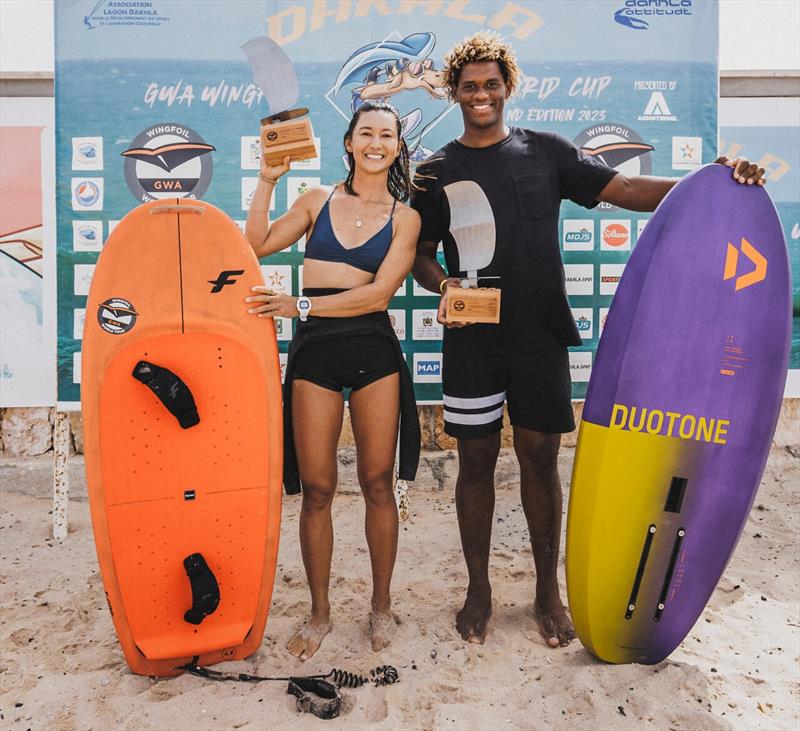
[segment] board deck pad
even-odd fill
[[[580,640],[595,656],[610,662],[657,663],[669,655],[685,638],[706,605],[733,552],[758,489],[780,410],[790,349],[791,297],[787,250],[777,213],[765,189],[737,184],[727,166],[709,165],[685,177],[665,198],[645,228],[623,274],[598,347],[584,407],[572,477],[567,530],[567,580],[570,610]]]
[[[172,200],[143,204],[119,222],[99,258],[88,299],[82,359],[82,390],[87,478],[97,550],[107,596],[125,656],[134,673],[168,675],[197,655],[201,665],[248,656],[261,645],[274,579],[280,519],[282,440],[280,372],[273,321],[248,315],[245,299],[252,285],[264,283],[256,258],[236,225],[216,207],[198,201]],[[183,617],[193,604],[192,587],[182,562],[198,552],[208,564],[219,588],[219,605],[196,625]],[[198,419],[185,420],[185,429],[167,406],[179,387],[169,379],[161,396],[132,374],[142,361],[168,370],[184,384],[196,404]]]

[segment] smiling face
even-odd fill
[[[480,61],[466,64],[461,71],[456,90],[455,99],[460,105],[466,129],[473,128],[484,130],[503,125],[503,114],[504,104],[510,93],[499,65],[496,61]]]
[[[345,149],[353,155],[356,168],[371,173],[378,173],[389,169],[400,153],[400,139],[398,133],[396,117],[390,111],[372,110],[363,113],[359,116],[351,135],[345,142]]]

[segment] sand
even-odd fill
[[[283,683],[218,683],[186,675],[173,679],[152,679],[130,674],[119,648],[104,597],[94,549],[88,507],[80,482],[82,458],[71,458],[70,535],[61,545],[51,539],[49,461],[5,461],[0,472],[3,482],[0,524],[0,729],[89,730],[320,729],[797,729],[800,722],[798,529],[800,497],[800,454],[795,447],[775,446],[761,488],[737,550],[705,612],[683,644],[667,660],[655,666],[609,666],[594,659],[576,640],[566,649],[549,649],[538,634],[532,614],[533,563],[519,502],[513,456],[504,449],[499,471],[491,566],[495,608],[485,646],[466,645],[454,631],[453,620],[467,583],[460,551],[450,479],[425,478],[412,486],[410,519],[401,525],[399,553],[393,588],[394,607],[402,621],[392,647],[374,654],[368,646],[369,566],[363,531],[363,499],[345,483],[334,503],[335,543],[332,588],[333,629],[316,655],[304,664],[288,655],[283,646],[310,606],[297,539],[298,498],[285,498],[280,556],[272,607],[262,648],[248,660],[218,667],[263,675],[308,674],[337,667],[360,672],[388,663],[398,668],[400,683],[389,687],[345,690],[341,717],[327,722],[298,712]],[[564,448],[559,465],[566,488],[574,452]]]

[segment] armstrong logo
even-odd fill
[[[210,153],[215,147],[205,142],[195,131],[177,124],[164,123],[155,125],[145,130],[134,139],[130,148],[121,153],[125,158],[125,175],[128,186],[136,198],[143,202],[162,198],[201,198],[208,188],[212,177],[213,165]]]
[[[136,322],[138,314],[132,304],[127,300],[120,298],[111,298],[100,304],[98,308],[97,318],[98,322],[102,329],[109,333],[117,335],[126,333],[132,329]]]
[[[651,153],[655,148],[646,142],[631,128],[621,124],[609,123],[594,126],[584,129],[572,141],[588,155],[594,157],[606,165],[613,168],[627,177],[650,174],[652,169]],[[606,210],[616,209],[610,204],[600,202],[599,207]]]
[[[214,285],[210,291],[211,295],[219,292],[227,285],[235,284],[237,280],[237,277],[243,274],[245,270],[225,270],[220,272],[215,280],[207,280],[209,284]]]
[[[615,12],[614,20],[622,25],[632,29],[645,30],[649,29],[649,22],[643,18],[647,17],[651,18],[662,16],[687,16],[692,14],[692,0],[625,0],[624,6]]]
[[[661,91],[653,91],[643,114],[638,117],[638,121],[677,121],[677,117],[672,114],[664,95]]]

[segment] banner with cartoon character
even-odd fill
[[[714,159],[717,151],[718,0],[597,0],[591,3],[556,0],[255,0],[203,3],[175,0],[61,0],[55,4],[56,52],[59,304],[58,345],[59,400],[67,407],[79,401],[80,319],[97,254],[117,221],[141,201],[178,196],[208,199],[243,225],[258,171],[259,119],[282,111],[292,93],[265,94],[253,80],[259,73],[241,47],[258,37],[271,37],[289,56],[297,81],[297,105],[309,109],[319,158],[297,164],[280,180],[273,198],[274,215],[281,215],[304,190],[342,180],[346,173],[342,137],[353,111],[369,99],[387,100],[398,108],[413,161],[420,161],[463,132],[460,110],[448,101],[443,87],[442,58],[455,42],[479,30],[495,30],[515,46],[523,75],[519,89],[506,106],[507,124],[558,132],[623,172],[678,176]],[[567,202],[562,206],[561,239],[569,295],[584,344],[571,353],[574,398],[584,396],[595,348],[622,269],[648,217],[604,207],[589,211]],[[436,320],[437,296],[418,287],[410,276],[390,304],[390,314],[412,373],[420,403],[441,401],[441,327]],[[300,293],[304,240],[261,263],[270,287]],[[292,335],[292,320],[276,322],[283,358]]]

